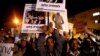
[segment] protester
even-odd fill
[[[77,39],[71,39],[69,43],[70,43],[70,55],[73,56],[81,56],[78,43]]]
[[[88,38],[86,39],[85,39],[81,45],[81,53],[82,55],[80,56],[90,56],[88,55],[92,56],[91,55],[95,56],[96,55],[95,52],[95,47],[91,44],[93,44],[91,40]]]
[[[14,44],[14,48],[12,48],[13,54],[13,56],[18,56],[18,49],[19,49],[17,44]]]
[[[33,52],[32,51],[33,55],[34,56],[40,56],[40,54],[37,48],[36,44],[36,40],[33,39],[29,42],[31,42],[31,44]]]
[[[39,34],[39,36],[37,40],[37,47],[39,50],[41,56],[46,56],[46,51],[45,47],[46,43],[46,39],[50,36],[52,36],[51,32],[52,33],[53,32],[52,23],[50,23],[49,26],[44,26],[44,28],[45,32]]]
[[[66,41],[65,42],[63,45],[62,53],[61,56],[70,56],[70,48],[69,43],[70,42]]]
[[[22,41],[21,39],[21,43],[18,51],[18,56],[33,56],[33,55],[32,51],[33,53],[32,47],[27,41],[23,39]]]
[[[68,33],[64,31],[63,34],[64,37],[66,41],[70,41],[70,39],[71,39],[69,34]]]
[[[56,45],[54,40],[53,37],[48,37],[46,41],[46,56],[60,56],[62,54],[60,54],[58,49],[56,49]]]

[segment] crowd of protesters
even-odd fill
[[[14,45],[14,48],[12,48],[13,54],[13,56],[100,56],[100,37],[97,37],[99,38],[93,36],[90,34],[84,32],[79,38],[74,38],[74,36],[72,36],[68,33],[67,32],[63,32],[63,33],[62,35],[59,31],[59,29],[55,29],[54,30],[53,25],[51,22],[48,26],[44,26],[43,29],[44,32],[39,34],[38,38],[30,38],[30,39],[28,42],[25,37],[25,39],[22,39],[16,43],[13,42],[15,41],[14,37],[4,37],[1,42],[4,43],[14,43],[15,47]]]

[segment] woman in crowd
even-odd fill
[[[46,56],[60,56],[60,54],[58,50],[57,51],[55,44],[56,46],[54,39],[52,37],[48,37],[46,41]]]
[[[21,39],[21,44],[18,51],[18,56],[34,56],[32,47],[31,46],[27,41],[23,39],[22,41]]]
[[[35,39],[31,39],[30,43],[32,47],[33,52],[32,50],[33,53],[33,56],[40,56],[39,52],[36,45],[36,40]]]

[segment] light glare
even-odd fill
[[[93,16],[97,16],[100,15],[100,12],[97,12],[93,13]]]

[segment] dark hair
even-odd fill
[[[44,12],[39,12],[41,11],[37,12],[38,16],[43,16],[44,18],[45,14]]]
[[[33,14],[32,11],[27,11],[27,18],[29,13],[31,16]]]
[[[77,41],[77,44],[79,44],[77,40],[78,39],[72,38],[69,43],[70,49],[71,50],[73,50],[72,43],[73,45],[73,41]]]
[[[78,43],[77,39],[73,38],[70,40],[70,44],[74,43],[73,42],[73,41],[77,41]]]
[[[62,51],[61,55],[63,56],[67,56],[69,53],[68,51],[66,54],[66,50],[68,50],[68,46],[66,46],[70,44],[69,43],[68,41],[65,41],[63,45]],[[69,47],[69,49],[70,49],[70,48]]]
[[[26,15],[27,15],[28,18],[28,12],[30,15],[34,15],[32,16],[36,17],[38,12],[33,10],[31,11],[27,11]]]
[[[50,39],[52,39],[54,44],[54,48],[55,46],[55,42],[52,36],[51,36],[47,38],[46,41],[46,48],[48,49],[49,48],[48,41]]]

